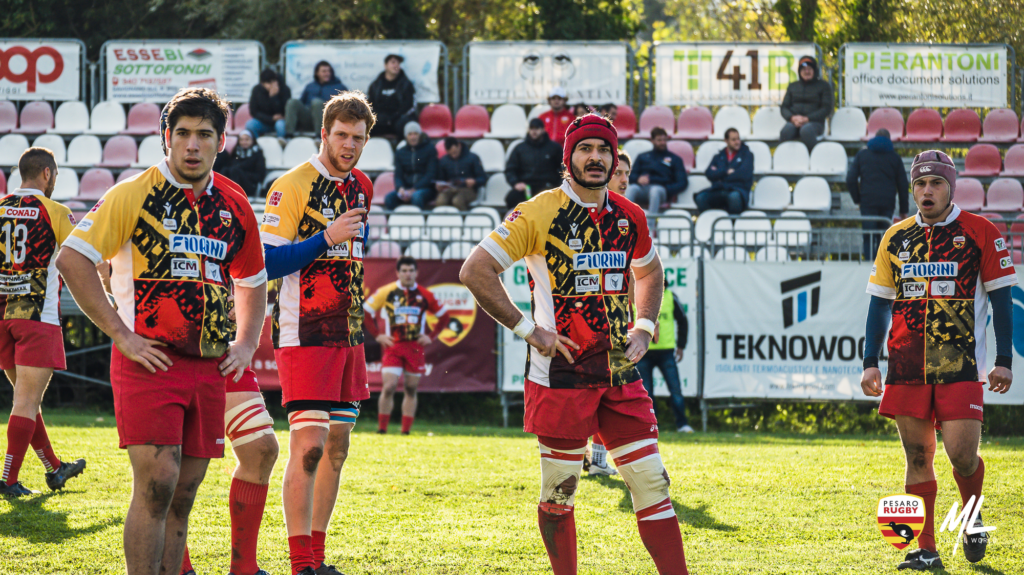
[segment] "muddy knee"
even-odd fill
[[[306,451],[302,457],[302,465],[305,472],[311,475],[316,472],[320,461],[323,455],[323,448],[319,447],[311,447]]]
[[[908,465],[916,470],[923,471],[928,469],[932,459],[934,452],[929,450],[924,444],[908,443],[910,444],[904,444],[904,448]]]

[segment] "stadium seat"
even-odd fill
[[[94,168],[85,172],[80,180],[78,188],[78,197],[84,199],[89,199],[96,200],[102,197],[109,189],[115,185],[115,180],[113,174],[108,170],[104,168]]]
[[[293,138],[287,142],[283,152],[283,164],[286,168],[290,169],[299,165],[309,160],[319,152],[317,144],[309,137],[301,136]]]
[[[11,193],[21,187],[22,180],[18,171],[17,166],[11,169],[10,175],[7,179],[7,186],[10,193]]]
[[[755,252],[754,257],[754,261],[782,262],[789,261],[789,254],[787,249],[777,245],[762,247]]]
[[[51,199],[58,201],[74,198],[78,195],[79,185],[79,179],[75,170],[71,169],[66,169],[62,170],[58,169],[58,173],[53,193]]]
[[[452,130],[452,116],[450,108],[445,104],[429,104],[421,110],[419,117],[419,123],[424,133],[431,138],[443,138],[449,135]]]
[[[682,159],[687,172],[689,173],[693,169],[695,160],[695,153],[690,143],[684,140],[670,140],[667,144],[668,151],[678,156]]]
[[[1013,264],[1018,265],[1024,263],[1024,251],[1016,249],[1012,250]]]
[[[442,260],[463,260],[469,257],[470,254],[475,246],[476,245],[468,242],[459,241],[449,243],[442,252],[441,257]]]
[[[376,213],[370,213],[367,217],[368,236],[370,240],[377,240],[386,235],[387,225],[387,215]]]
[[[29,146],[28,140],[24,135],[18,134],[10,134],[0,137],[0,166],[17,166],[21,155]]]
[[[672,251],[669,246],[664,245],[656,243],[653,246],[659,256],[663,261],[667,259],[672,257]]]
[[[1024,210],[1024,188],[1019,180],[1010,178],[1001,178],[995,180],[990,184],[987,195],[985,209],[989,211],[1006,212],[1012,211],[1016,212]]]
[[[463,241],[478,243],[492,231],[495,227],[492,216],[484,213],[471,213],[465,217],[463,227]]]
[[[682,259],[696,259],[701,256],[705,259],[710,259],[710,254],[707,249],[702,246],[692,246],[688,245],[680,247],[676,254],[676,257]]]
[[[25,104],[21,111],[19,125],[18,129],[12,130],[13,133],[30,134],[42,134],[46,133],[53,128],[54,116],[53,110],[49,102],[41,101],[35,101]]]
[[[52,151],[58,166],[67,164],[67,151],[65,142],[61,136],[54,134],[44,134],[36,137],[32,143],[32,147],[43,147]]]
[[[921,108],[913,111],[908,117],[906,124],[906,136],[904,140],[910,142],[936,142],[942,137],[943,129],[943,122],[941,114],[936,109],[926,108]]]
[[[720,150],[726,146],[725,142],[721,140],[713,140],[701,144],[697,150],[695,158],[695,172],[704,173],[707,169],[711,161]]]
[[[229,155],[233,153],[238,141],[238,136],[225,135],[225,146],[224,151],[228,153]]]
[[[4,134],[9,133],[17,127],[18,114],[16,106],[12,101],[0,100],[0,134]]]
[[[430,213],[427,217],[425,238],[434,241],[452,241],[461,239],[462,235],[462,231],[463,219],[461,215],[448,213],[437,213],[437,207],[434,212]]]
[[[470,147],[469,151],[478,155],[486,172],[491,173],[504,171],[505,165],[504,155],[505,151],[500,141],[493,139],[485,139],[476,140]]]
[[[536,118],[550,110],[550,106],[546,104],[539,104],[532,107],[527,117],[529,121],[530,120]]]
[[[714,119],[714,131],[711,137],[716,138],[723,138],[727,129],[734,128],[738,130],[741,138],[746,139],[750,138],[751,134],[751,120],[750,115],[747,109],[739,106],[722,106],[719,110]]]
[[[622,148],[622,150],[628,153],[635,163],[637,157],[641,154],[653,150],[653,145],[649,140],[636,138],[625,143]]]
[[[686,209],[697,209],[694,199],[694,195],[710,187],[710,182],[702,173],[688,176],[688,185],[686,189],[678,195],[676,200],[671,207]]]
[[[436,206],[429,212],[432,214],[456,214],[460,213],[457,207],[451,206]]]
[[[976,213],[982,211],[985,201],[985,191],[983,185],[979,180],[972,178],[957,178],[955,194],[956,204],[963,210]]]
[[[165,156],[161,144],[161,139],[159,135],[152,135],[144,138],[138,149],[138,160],[132,164],[133,167],[140,168],[147,168],[158,164]]]
[[[971,109],[954,109],[947,115],[944,126],[944,130],[945,134],[941,141],[946,142],[974,142],[978,140],[981,130],[981,122],[977,112]]]
[[[737,245],[756,246],[760,246],[768,244],[772,236],[772,224],[763,211],[755,210],[748,210],[741,213],[739,218],[734,221],[734,240]]]
[[[866,141],[874,137],[878,129],[884,128],[889,131],[892,141],[899,141],[903,138],[904,130],[904,120],[901,112],[894,108],[877,108],[871,114],[867,122],[867,134],[861,137],[861,141]]]
[[[964,162],[964,169],[959,175],[978,176],[994,176],[1000,173],[1002,169],[1002,163],[999,150],[994,144],[976,144],[970,148]]]
[[[117,134],[126,128],[126,116],[123,107],[120,103],[113,101],[106,101],[96,104],[91,110],[90,129],[85,132],[89,134],[110,135]]]
[[[57,109],[54,118],[54,127],[47,131],[53,133],[71,135],[81,134],[87,131],[89,127],[89,111],[84,102],[74,101],[68,101],[61,104]]]
[[[776,243],[781,246],[805,246],[810,242],[811,224],[804,212],[795,210],[790,210],[782,213],[780,217],[775,220],[773,229]]]
[[[424,210],[421,210],[419,206],[412,204],[404,204],[398,206],[394,209],[394,213],[403,213],[422,214]]]
[[[231,135],[237,135],[244,129],[247,122],[251,119],[251,115],[249,112],[249,107],[247,103],[240,106],[233,114],[233,127],[227,131]]]
[[[3,169],[0,169],[0,194],[7,195],[7,182],[5,174]]]
[[[801,141],[788,141],[782,143],[777,147],[773,156],[773,172],[783,174],[803,174],[809,172],[810,162],[809,154],[805,144]]]
[[[437,245],[431,241],[413,241],[405,251],[404,255],[420,260],[436,260],[441,259],[441,252]]]
[[[675,118],[671,109],[664,106],[651,106],[644,109],[639,120],[639,130],[635,135],[636,138],[640,138],[649,139],[651,130],[656,127],[660,127],[666,130],[667,133],[671,134],[675,125]]]
[[[262,136],[257,139],[257,143],[263,151],[267,169],[283,168],[290,168],[284,164],[283,150],[277,138],[273,136]],[[361,156],[360,160],[364,165],[369,158],[372,165],[373,154],[367,156],[366,151],[371,148],[371,143],[382,141],[377,139],[370,139],[367,143]],[[390,152],[390,147],[385,139],[383,142]],[[365,170],[372,171],[362,165],[359,166]]]
[[[697,140],[705,140],[710,137],[714,128],[714,119],[711,113],[707,108],[699,106],[683,108],[680,112],[674,137],[675,139]]]
[[[778,140],[782,129],[785,125],[786,121],[781,114],[780,108],[776,106],[765,106],[758,109],[753,118],[751,138],[759,140]]]
[[[68,146],[67,155],[67,161],[68,165],[76,167],[92,167],[101,162],[103,151],[102,145],[98,137],[94,135],[79,135],[74,137]]]
[[[831,130],[827,139],[837,141],[860,141],[865,135],[867,128],[867,121],[861,108],[847,107],[837,109],[831,119]]]
[[[1019,133],[1019,126],[1017,114],[1012,110],[1003,108],[1001,109],[993,109],[986,115],[983,126],[983,134],[978,141],[987,142],[1013,142],[1017,140]]]
[[[1004,159],[1004,166],[1003,171],[999,174],[1002,176],[1024,176],[1024,145],[1016,144],[1009,148]]]
[[[402,241],[419,240],[423,237],[423,229],[425,225],[425,219],[422,214],[406,213],[395,213],[388,217],[388,228],[387,239]]]
[[[620,141],[630,139],[635,136],[637,128],[637,119],[634,111],[632,107],[627,105],[618,105],[618,112],[614,123]]]
[[[135,104],[131,107],[127,115],[126,128],[120,132],[121,134],[134,135],[146,135],[159,134],[161,109],[154,103],[143,102]]]
[[[749,208],[760,210],[783,210],[791,203],[791,194],[789,184],[785,178],[778,176],[767,176],[760,179],[753,190]]]
[[[660,244],[676,245],[689,244],[691,241],[691,236],[693,228],[693,223],[689,213],[682,210],[678,210],[679,213],[665,213],[657,217],[656,222],[656,236]]]
[[[373,205],[383,205],[385,196],[395,189],[394,178],[394,173],[390,170],[379,174],[374,181],[373,190],[373,197],[371,203]]]
[[[977,214],[988,219],[994,224],[1001,234],[1005,235],[1008,233],[1009,229],[1008,223],[1002,220],[1006,219],[1000,214],[994,213],[981,213]]]
[[[508,139],[523,138],[526,134],[528,126],[528,121],[526,118],[526,114],[522,106],[515,104],[504,104],[496,107],[490,118],[490,131],[483,136],[487,138]]]
[[[465,105],[458,110],[455,117],[455,130],[451,135],[457,138],[473,139],[482,138],[490,129],[490,119],[485,108],[478,105]]]
[[[694,226],[694,236],[697,241],[702,242],[710,242],[714,233],[714,245],[722,245],[732,242],[732,222],[729,218],[729,214],[723,210],[711,209],[704,212],[699,215]]]
[[[505,148],[504,159],[507,164],[510,157],[515,147],[525,140],[521,137],[520,139],[516,139],[509,143],[509,145]]]
[[[136,168],[130,168],[122,171],[117,177],[115,183],[119,183],[143,172],[144,170]]]
[[[791,207],[796,210],[817,211],[830,211],[832,202],[832,195],[828,182],[823,178],[816,176],[810,176],[799,179],[793,191],[793,196]]]
[[[505,206],[504,196],[512,189],[508,184],[504,173],[497,173],[489,176],[487,181],[481,203],[487,206]]]
[[[372,258],[379,258],[396,259],[402,256],[402,251],[401,247],[398,243],[390,241],[379,241],[370,244],[367,254],[367,257]]]
[[[754,174],[760,174],[769,173],[772,168],[772,156],[771,151],[767,143],[759,141],[747,141],[746,144],[750,150],[754,157]]]
[[[843,145],[836,142],[820,142],[813,149],[810,155],[810,168],[809,173],[814,174],[845,174],[848,166],[848,159],[846,151]]]
[[[128,167],[138,161],[138,149],[134,139],[130,136],[123,136],[119,135],[111,138],[107,141],[103,148],[103,161],[95,165],[98,167]]]
[[[729,245],[718,249],[713,258],[714,260],[725,261],[749,261],[750,256],[744,247]]]
[[[502,220],[501,214],[494,208],[483,206],[477,206],[470,209],[470,214],[481,214],[490,217],[492,221],[492,225],[496,227]]]

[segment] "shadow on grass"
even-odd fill
[[[68,513],[44,508],[44,503],[58,494],[54,492],[12,499],[4,499],[11,505],[8,513],[0,513],[0,537],[19,538],[34,544],[59,544],[84,535],[89,535],[113,526],[117,526],[123,524],[123,519],[119,517],[110,518],[81,528],[73,528],[68,525]]]
[[[986,574],[991,575],[1007,575],[1003,571],[991,567],[987,565],[971,565],[970,568],[973,572]]]
[[[708,504],[702,504],[692,507],[683,504],[672,498],[672,504],[680,523],[685,523],[695,528],[708,529],[725,532],[736,532],[738,528],[729,524],[721,522],[707,512]],[[589,478],[604,486],[617,489],[623,492],[623,496],[618,505],[619,509],[632,514],[633,512],[632,498],[628,488],[624,482],[610,477],[600,476]]]

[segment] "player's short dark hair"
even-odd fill
[[[397,260],[396,265],[396,271],[400,270],[402,266],[407,265],[411,265],[414,269],[418,269],[417,261],[413,257],[409,256],[403,256]]]
[[[632,162],[631,158],[629,153],[624,150],[621,150],[618,152],[618,156],[620,164],[624,162],[631,170]]]
[[[259,80],[261,84],[270,82],[278,80],[278,76],[276,72],[270,68],[266,68],[261,71]]]
[[[611,103],[607,103],[603,105],[602,105],[600,109],[603,112],[607,112],[618,108],[617,104]]]
[[[663,128],[659,126],[655,126],[657,127],[652,128],[650,132],[651,136],[650,136],[652,140],[660,136],[668,136],[667,131]]]
[[[735,133],[739,135],[738,129],[730,127],[725,131],[724,136],[724,140],[728,140],[730,136],[730,133]]]
[[[218,138],[225,132],[227,122],[230,112],[229,104],[214,91],[206,88],[191,87],[182,89],[167,103],[167,128],[173,132],[179,119],[185,117],[201,118],[212,123]]]
[[[47,148],[41,147],[30,147],[23,152],[19,160],[18,169],[23,181],[30,180],[39,177],[47,167],[51,170],[51,174],[55,174],[57,166],[53,152]]]
[[[447,150],[457,146],[461,146],[461,141],[457,138],[450,136],[444,137],[444,149]]]

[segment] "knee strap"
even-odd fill
[[[239,447],[255,440],[262,436],[273,434],[273,420],[266,408],[262,397],[258,397],[238,405],[225,413],[225,432],[234,447]]]
[[[359,407],[346,406],[344,407],[332,407],[330,413],[329,425],[350,424],[355,424],[357,418],[360,412]]]
[[[638,520],[655,520],[676,516],[669,495],[670,480],[659,452],[656,439],[644,439],[609,451],[619,471],[630,490],[634,509]]]
[[[541,489],[540,502],[569,506],[573,505],[581,473],[586,446],[576,449],[566,450],[549,448],[543,444],[539,444],[541,459]]]
[[[289,427],[291,431],[313,426],[329,429],[329,420],[330,416],[328,411],[318,410],[297,410],[288,414],[289,420]]]

